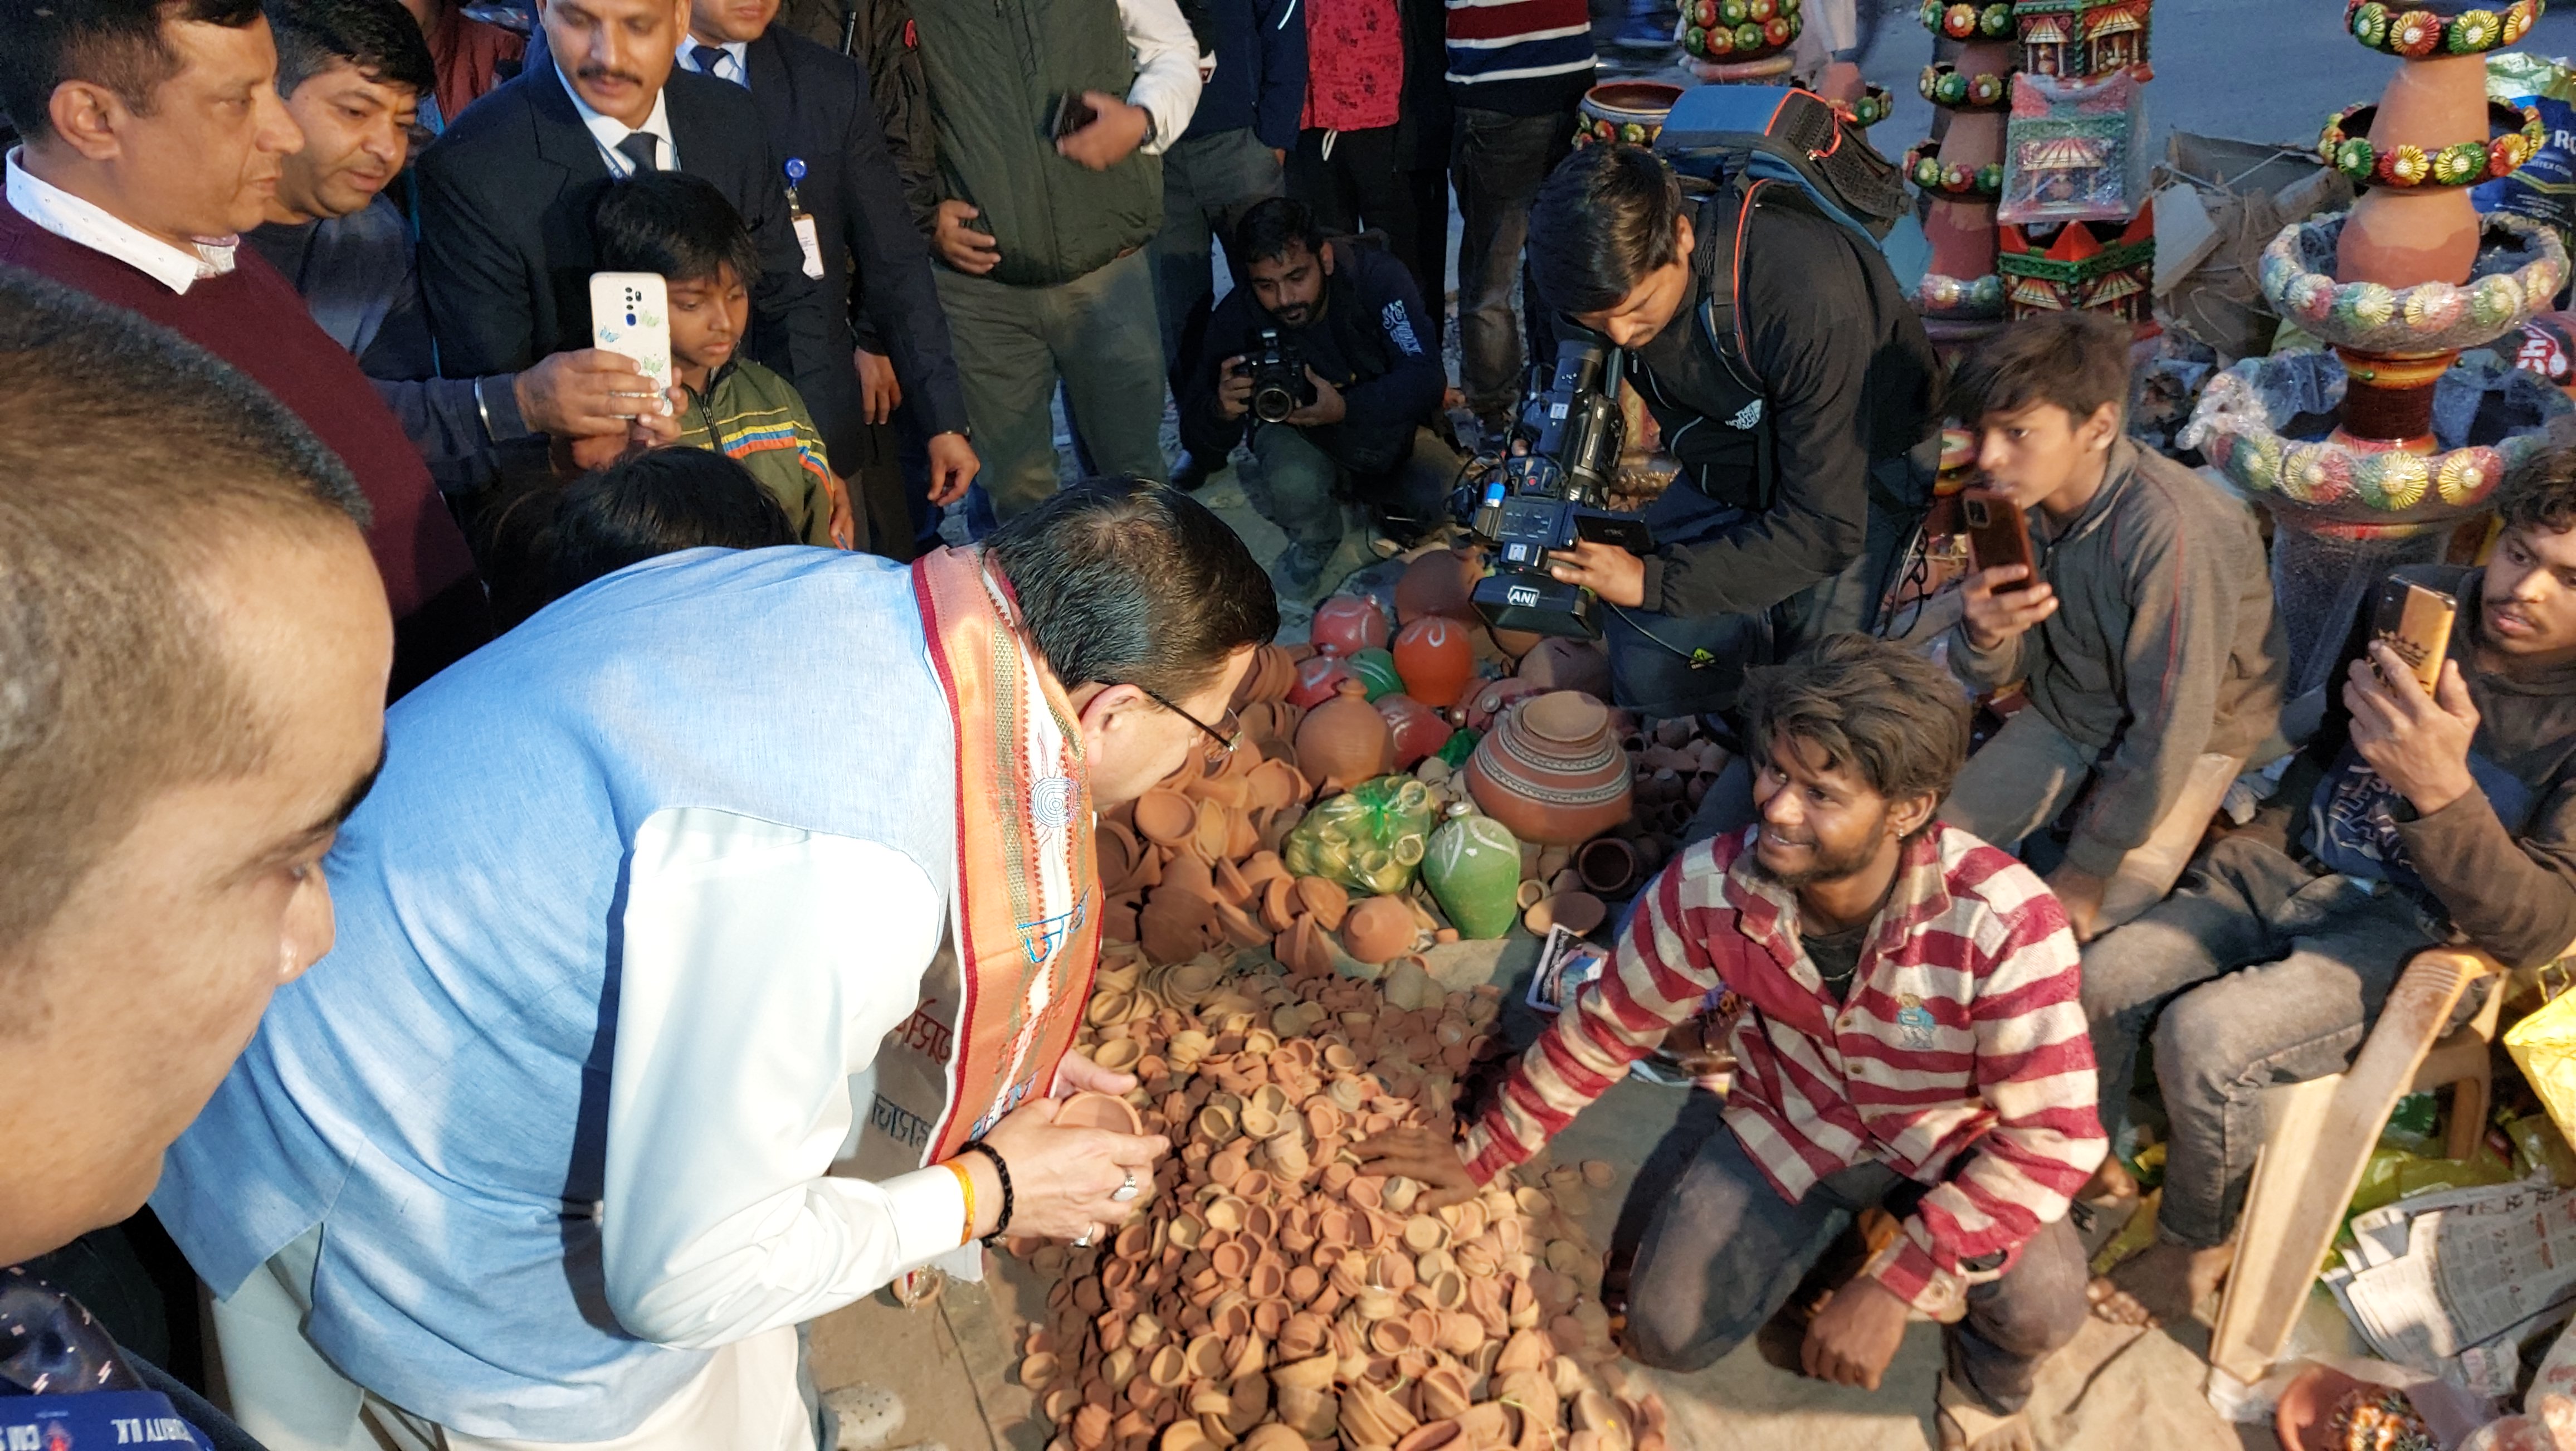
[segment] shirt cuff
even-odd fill
[[[515,374],[498,374],[475,379],[475,390],[487,435],[495,444],[533,436],[522,415],[515,393]]]
[[[886,1195],[894,1223],[900,1262],[905,1267],[917,1266],[961,1246],[966,1225],[963,1192],[954,1173],[943,1166],[933,1166],[880,1182],[879,1187]]]
[[[1643,570],[1641,588],[1642,608],[1660,613],[1670,614],[1663,603],[1665,561],[1658,555],[1650,555],[1642,558]]]
[[[1901,1233],[1894,1244],[1874,1257],[1864,1271],[1884,1288],[1927,1317],[1946,1323],[1957,1319],[1963,1311],[1967,1283],[1958,1276],[1939,1268],[1928,1253],[1909,1236]]]

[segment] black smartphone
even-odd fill
[[[1059,139],[1085,128],[1097,118],[1097,111],[1078,94],[1068,94],[1059,101],[1051,132],[1052,138]]]
[[[1997,586],[1998,593],[2028,589],[2037,582],[2034,554],[2024,513],[2005,498],[1970,489],[1959,496],[1974,566],[1980,571],[2016,564],[2030,570],[2022,579]]]

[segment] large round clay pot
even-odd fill
[[[1302,774],[1322,782],[1326,790],[1342,790],[1390,771],[1394,757],[1394,739],[1385,719],[1368,701],[1364,685],[1355,679],[1342,680],[1334,698],[1316,707],[1299,727],[1295,746]]]
[[[1581,692],[1565,691],[1535,697],[1512,706],[1478,744],[1468,766],[1468,786],[1479,807],[1523,841],[1573,845],[1626,821],[1631,807],[1632,780],[1630,762],[1612,731],[1609,710],[1598,700]]]
[[[1433,895],[1451,921],[1465,937],[1487,939],[1505,936],[1516,917],[1520,862],[1519,843],[1502,823],[1469,810],[1462,803],[1430,837],[1421,872]]]
[[[1429,616],[1446,616],[1472,625],[1478,619],[1471,602],[1473,588],[1484,572],[1481,554],[1471,547],[1428,552],[1411,562],[1395,586],[1395,607],[1399,623],[1408,624]]]
[[[1319,649],[1327,653],[1348,656],[1367,648],[1386,646],[1390,635],[1389,622],[1374,599],[1363,595],[1336,595],[1316,608],[1309,637]]]
[[[1571,690],[1599,696],[1608,695],[1610,684],[1607,654],[1598,642],[1551,637],[1522,657],[1517,672],[1518,678],[1533,683],[1543,690]]]
[[[1412,621],[1394,638],[1393,657],[1407,694],[1438,710],[1456,704],[1474,678],[1475,657],[1468,626],[1447,616],[1433,615]]]
[[[1399,693],[1379,697],[1372,704],[1389,725],[1394,747],[1394,770],[1408,771],[1442,747],[1453,733],[1452,727],[1427,704],[1407,694]]]

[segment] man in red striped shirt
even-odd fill
[[[1606,971],[1534,1043],[1453,1148],[1420,1130],[1363,1145],[1363,1158],[1455,1194],[1527,1159],[1679,1024],[1714,1003],[1739,1066],[1723,1120],[1649,1223],[1632,1273],[1626,1350],[1656,1367],[1693,1370],[1717,1361],[1771,1318],[1853,1215],[1880,1205],[1901,1222],[1901,1233],[1828,1301],[1809,1326],[1801,1358],[1808,1374],[1874,1390],[1913,1314],[1947,1322],[1940,1414],[1944,1447],[2028,1447],[2021,1411],[2040,1361],[2074,1335],[2086,1317],[2084,1253],[2066,1218],[2070,1199],[2104,1155],[2075,945],[2057,901],[2027,868],[1933,815],[1967,751],[1966,702],[1938,666],[1883,642],[1840,634],[1746,683],[1747,739],[1768,744],[1756,778],[1757,828],[1692,847],[1647,888]]]

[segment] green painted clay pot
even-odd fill
[[[1521,863],[1519,844],[1507,828],[1461,803],[1430,837],[1421,872],[1436,900],[1463,937],[1485,939],[1504,937],[1518,916],[1517,894]]]

